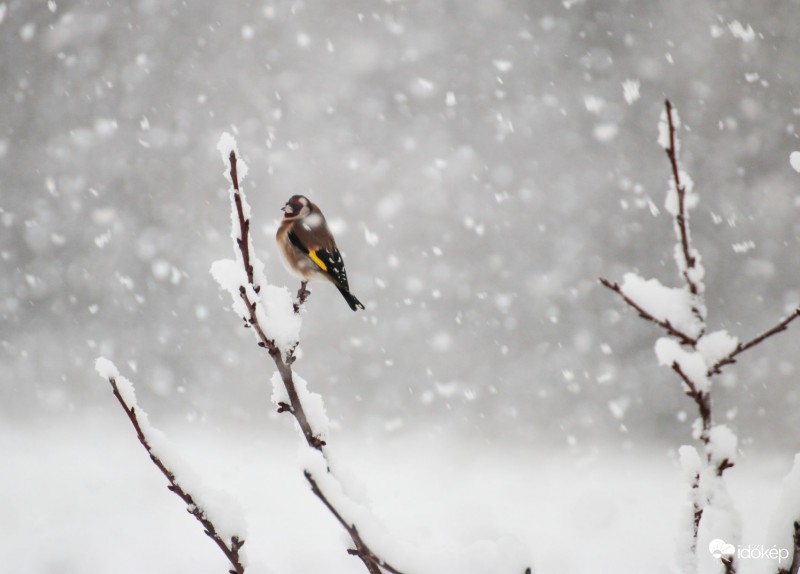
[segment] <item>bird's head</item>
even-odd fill
[[[310,214],[311,210],[311,202],[304,195],[293,195],[286,203],[281,210],[284,212],[283,220],[292,220],[304,218]]]

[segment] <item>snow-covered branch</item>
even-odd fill
[[[698,198],[693,191],[693,180],[680,169],[678,157],[680,143],[676,134],[676,128],[680,126],[680,118],[668,98],[659,125],[659,142],[666,152],[669,159],[672,172],[672,179],[665,204],[667,211],[673,215],[678,243],[675,250],[675,258],[680,272],[691,294],[696,297],[701,296],[705,289],[703,281],[705,273],[699,253],[692,245],[689,222],[689,211],[697,206]],[[705,319],[705,309],[701,302],[695,301],[691,310],[702,323]]]
[[[655,278],[647,280],[633,273],[626,274],[621,284],[600,278],[601,284],[616,293],[644,319],[659,326],[667,334],[656,342],[655,350],[659,364],[673,370],[677,375],[684,391],[696,404],[698,417],[694,423],[692,436],[702,444],[702,457],[693,446],[681,446],[681,464],[690,485],[689,499],[691,511],[687,517],[686,540],[681,558],[681,566],[685,572],[703,571],[732,574],[736,571],[735,554],[714,556],[709,553],[698,553],[697,549],[718,538],[734,544],[739,538],[739,520],[731,502],[724,479],[725,471],[734,466],[738,442],[735,434],[726,425],[715,425],[712,404],[712,382],[725,366],[735,363],[739,355],[786,329],[800,314],[798,308],[774,326],[751,340],[743,343],[723,330],[708,333],[706,319],[704,271],[700,254],[692,244],[689,213],[698,203],[691,178],[680,167],[679,158],[680,142],[676,134],[681,120],[668,99],[659,123],[659,144],[665,149],[670,165],[671,176],[665,202],[666,211],[673,217],[676,237],[675,259],[683,285],[679,287],[667,287]],[[800,512],[790,520],[800,519]]]
[[[149,455],[151,460],[169,482],[168,489],[179,497],[186,504],[187,510],[203,526],[205,534],[215,542],[230,563],[229,574],[245,574],[245,561],[242,550],[245,540],[243,536],[244,526],[238,523],[242,513],[237,510],[235,502],[228,500],[219,500],[219,493],[211,494],[182,462],[178,454],[174,451],[161,432],[150,425],[147,413],[138,406],[133,385],[129,380],[119,374],[117,367],[110,361],[104,358],[97,358],[96,365],[97,373],[110,383],[114,396],[128,417],[136,432],[138,439]]]
[[[659,143],[669,158],[671,175],[664,208],[673,216],[676,238],[675,259],[683,285],[679,287],[667,287],[655,278],[647,280],[633,273],[626,274],[621,284],[600,278],[601,284],[616,293],[644,319],[658,326],[667,333],[655,343],[655,350],[659,364],[668,367],[677,374],[684,391],[697,406],[698,417],[694,423],[692,436],[702,444],[702,457],[695,447],[686,445],[680,448],[681,465],[690,484],[689,503],[681,563],[684,572],[704,571],[732,574],[736,571],[735,555],[713,555],[696,551],[712,541],[721,539],[734,544],[739,536],[738,516],[729,497],[724,479],[725,471],[734,466],[738,442],[735,434],[726,425],[715,425],[712,404],[712,378],[721,373],[723,368],[736,362],[739,355],[787,329],[792,322],[800,316],[800,309],[796,309],[773,327],[752,339],[743,343],[723,330],[708,333],[706,319],[704,271],[700,254],[692,244],[689,213],[698,203],[691,178],[680,167],[679,158],[680,142],[676,134],[681,120],[668,99],[659,124]],[[783,521],[796,525],[800,515],[799,510]],[[795,526],[794,548],[800,546],[797,527]],[[800,561],[795,560],[792,567],[800,568]]]
[[[341,514],[320,488],[313,476],[308,470],[304,470],[304,475],[313,492],[333,515],[350,536],[356,548],[348,550],[349,553],[358,557],[363,561],[368,570],[372,574],[381,574],[380,568],[392,574],[403,574],[374,553],[363,540],[356,526],[348,522]]]
[[[293,300],[288,290],[268,284],[263,273],[264,266],[255,256],[250,235],[250,209],[239,183],[246,173],[246,166],[240,159],[234,138],[226,133],[220,139],[218,147],[226,166],[225,175],[231,183],[232,236],[236,260],[216,261],[210,270],[220,286],[231,294],[234,310],[248,328],[252,328],[259,346],[266,349],[276,366],[277,372],[273,379],[273,391],[272,398],[280,413],[288,413],[292,415],[308,447],[303,457],[303,473],[312,491],[347,532],[354,546],[347,551],[361,560],[370,574],[401,574],[366,543],[362,536],[363,524],[356,525],[356,516],[360,522],[368,521],[366,509],[347,497],[337,478],[333,475],[325,447],[328,421],[322,399],[318,394],[310,392],[305,381],[292,371],[299,339],[300,319],[299,310],[309,293],[304,282]]]
[[[610,281],[604,278],[599,278],[601,284],[619,295],[625,303],[637,311],[640,317],[657,325],[663,329],[678,340],[683,344],[691,345],[696,343],[697,339],[675,327],[668,318],[660,318],[649,312],[645,307],[644,301],[638,302],[631,296],[627,294],[625,289],[618,283]],[[642,280],[633,274],[627,274],[638,279]],[[652,311],[658,313],[657,309]]]

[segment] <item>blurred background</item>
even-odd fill
[[[13,0],[0,3],[0,412],[10,425],[116,411],[108,386],[93,372],[94,357],[107,355],[137,384],[141,403],[159,420],[188,425],[246,426],[268,415],[272,365],[234,315],[207,270],[214,260],[231,256],[227,187],[216,143],[222,131],[234,131],[251,172],[244,186],[253,209],[254,241],[272,282],[298,288],[279,262],[273,237],[282,203],[292,194],[306,194],[323,207],[345,256],[353,290],[369,309],[354,315],[333,288],[316,284],[304,315],[302,357],[296,368],[324,398],[334,423],[373,439],[410,432],[583,450],[601,445],[676,444],[689,438],[683,418],[696,416],[670,370],[657,368],[652,346],[658,334],[596,283],[599,276],[617,279],[630,269],[675,285],[672,224],[661,208],[670,172],[655,130],[665,96],[672,99],[684,120],[683,161],[702,200],[691,224],[707,267],[709,323],[748,340],[800,303],[798,174],[790,168],[789,153],[798,148],[800,2],[696,1],[459,1],[216,2]],[[722,379],[715,397],[716,414],[739,432],[745,448],[798,448],[797,343],[800,331],[795,329],[746,354]]]

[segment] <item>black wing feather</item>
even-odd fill
[[[331,251],[324,249],[320,249],[315,252],[318,258],[324,263],[327,268],[327,273],[334,281],[336,285],[349,292],[349,286],[346,271],[342,257],[337,248]]]
[[[324,263],[326,269],[324,270],[334,281],[337,286],[349,292],[349,285],[343,259],[338,249],[329,250],[320,248],[314,252],[317,258]],[[288,240],[297,248],[305,254],[309,255],[310,249],[304,245],[298,236],[293,232],[288,232]]]

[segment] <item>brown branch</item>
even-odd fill
[[[706,458],[709,464],[712,460],[712,455],[710,441],[710,431],[713,424],[711,400],[710,394],[706,391],[700,390],[694,382],[683,370],[678,363],[674,362],[671,367],[678,375],[687,387],[685,391],[688,396],[693,399],[698,409],[702,423],[702,430],[700,438],[705,448]],[[699,527],[705,507],[696,498],[700,476],[696,474],[690,488],[696,493],[693,502],[693,544],[696,544]],[[726,470],[733,467],[734,463],[727,458],[723,458],[716,466],[715,472],[718,477],[722,477]],[[732,573],[736,570],[732,562],[725,562],[725,573]]]
[[[254,328],[259,340],[258,345],[266,349],[273,360],[280,375],[289,398],[289,404],[281,401],[278,405],[278,413],[288,412],[295,418],[308,445],[321,453],[325,457],[324,447],[326,443],[314,431],[308,419],[294,383],[291,365],[294,361],[294,347],[287,353],[285,361],[280,348],[272,340],[267,337],[258,319],[256,311],[256,303],[250,300],[245,286],[240,286],[240,295],[248,311],[248,319],[244,326]],[[356,547],[348,552],[360,558],[370,574],[382,574],[382,570],[394,574],[403,574],[375,554],[363,540],[355,526],[348,523],[324,495],[308,471],[304,471],[305,476],[312,488],[312,492],[320,499],[345,529]],[[236,169],[236,160],[235,151],[230,151],[230,172],[242,238],[236,243],[242,254],[242,261],[251,286],[257,294],[259,290],[253,283],[253,274],[247,238],[249,227],[249,220],[245,220],[243,212]],[[310,292],[306,289],[306,285],[303,281],[294,308],[297,313]]]
[[[293,305],[294,311],[295,313],[299,313],[300,309],[307,299],[311,292],[311,291],[307,289],[307,281],[301,281],[300,287],[297,293],[296,299]]]
[[[249,244],[249,220],[244,217],[242,201],[239,187],[237,171],[237,159],[234,151],[232,150],[229,157],[230,163],[230,173],[234,190],[234,199],[237,211],[238,218],[240,225],[240,237],[236,240],[242,255],[243,264],[247,275],[248,281],[253,287],[257,294],[261,288],[254,285],[253,271],[253,267],[250,261]]]
[[[793,554],[792,561],[788,569],[786,568],[781,568],[778,570],[778,574],[798,574],[800,571],[800,522],[795,521],[793,525],[794,530],[793,537]]]
[[[169,483],[168,489],[182,499],[187,507],[187,511],[199,521],[203,527],[205,534],[211,538],[225,555],[232,567],[229,574],[244,574],[245,568],[241,561],[239,552],[245,541],[235,536],[231,538],[230,544],[220,537],[213,522],[207,517],[204,511],[195,501],[192,495],[181,486],[172,472],[154,452],[138,420],[134,407],[128,406],[119,391],[115,378],[108,378],[114,395],[127,415],[136,432],[138,440],[146,450],[151,460],[160,471],[167,479]]]
[[[675,217],[679,233],[681,248],[686,264],[686,270],[683,270],[682,274],[692,294],[697,296],[700,292],[699,287],[690,276],[689,271],[695,267],[696,260],[691,251],[690,238],[688,224],[688,216],[685,204],[686,189],[680,178],[680,170],[678,165],[676,139],[675,135],[676,131],[672,115],[673,107],[668,98],[665,102],[669,133],[669,146],[666,150],[670,163],[678,200],[678,213]]]
[[[706,448],[706,453],[707,459],[710,463],[712,453],[709,449],[710,437],[710,431],[713,425],[713,421],[711,399],[709,392],[705,391],[699,390],[694,382],[686,374],[676,361],[671,367],[679,376],[686,386],[686,394],[694,401],[698,408],[702,423],[702,432],[700,438]],[[734,463],[727,458],[724,458],[717,464],[716,469],[717,476],[721,477],[725,470],[734,466]]]
[[[680,344],[695,346],[698,340],[675,328],[669,321],[658,319],[645,310],[625,294],[619,284],[608,280],[604,278],[598,278],[601,284],[619,295],[625,303],[637,311],[640,317],[657,325],[679,340]]]
[[[693,536],[691,549],[692,553],[696,552],[696,547],[699,527],[703,512],[703,507],[698,503],[697,496],[697,489],[699,489],[699,485],[700,475],[695,473],[691,486],[693,493],[692,501],[693,509]]]
[[[251,302],[244,287],[240,287],[240,295],[249,313],[249,325],[255,329],[259,339],[259,346],[266,348],[275,363],[290,400],[290,405],[281,404],[278,409],[278,413],[289,412],[295,418],[309,446],[321,451],[326,443],[314,433],[309,422],[293,381],[293,373],[289,364],[284,360],[281,352],[274,342],[267,337],[257,317],[255,305]]]
[[[794,311],[775,326],[747,342],[738,344],[735,350],[725,357],[717,362],[708,372],[709,375],[721,373],[721,368],[727,365],[735,363],[738,355],[758,345],[767,339],[786,330],[791,323],[800,315],[800,308],[794,309]]]
[[[721,477],[725,470],[732,467],[736,465],[727,458],[725,458],[717,465],[716,472],[717,476]]]
[[[332,504],[320,489],[310,472],[304,470],[304,475],[310,486],[312,491],[322,502],[334,516],[351,537],[355,546],[354,550],[349,548],[348,553],[357,557],[362,560],[370,574],[381,574],[381,569],[394,574],[402,574],[398,570],[385,561],[378,557],[363,541],[355,525],[349,523],[344,518]]]
[[[686,374],[677,362],[674,362],[671,367],[679,376],[687,387],[686,394],[693,399],[698,408],[703,427],[701,435],[701,440],[707,447],[709,443],[709,433],[712,426],[712,416],[710,396],[708,392],[698,389],[695,383]]]
[[[669,133],[669,145],[666,152],[670,162],[678,203],[678,212],[675,216],[676,226],[678,230],[679,240],[686,267],[680,270],[682,276],[692,295],[696,298],[700,296],[701,292],[700,285],[691,277],[691,271],[696,267],[696,259],[692,252],[688,217],[688,211],[686,207],[686,188],[680,177],[680,170],[678,165],[676,131],[673,118],[673,106],[667,98],[665,102]],[[705,332],[705,320],[699,307],[693,302],[692,312],[702,324]]]

